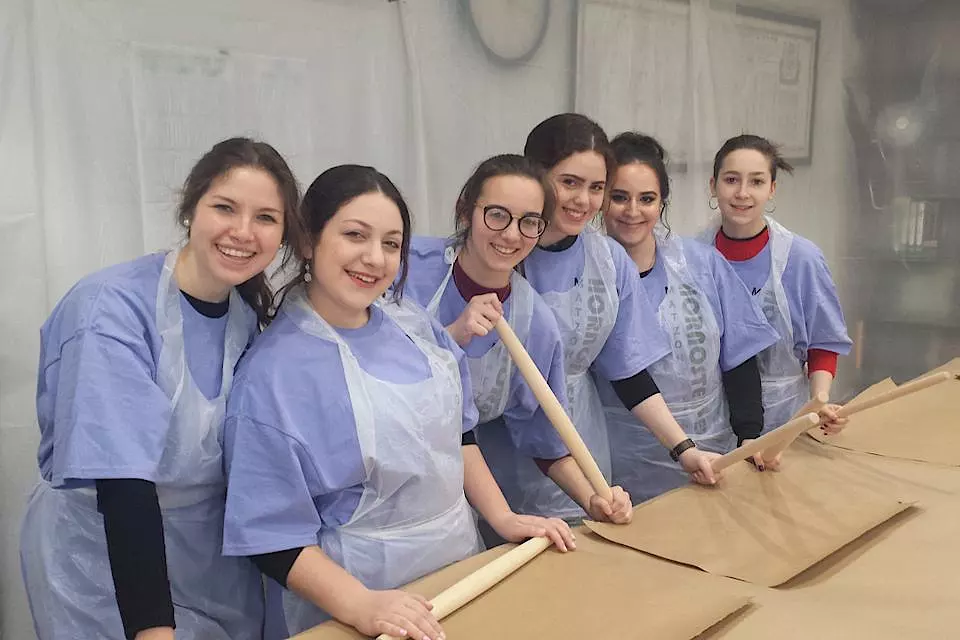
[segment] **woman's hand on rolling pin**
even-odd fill
[[[495,324],[503,316],[503,306],[495,293],[488,293],[472,297],[464,310],[456,320],[446,328],[448,332],[460,347],[466,347],[475,336],[485,337],[493,328]]]
[[[782,452],[771,458],[767,458],[763,456],[763,452],[761,452],[748,459],[760,471],[770,470],[774,471],[778,471],[780,468]],[[743,439],[741,446],[746,444],[752,441],[752,439]]]
[[[439,623],[431,612],[433,605],[420,595],[397,590],[367,590],[362,598],[354,604],[354,612],[346,622],[365,635],[375,637],[383,633],[396,637],[409,637],[415,640],[445,640],[445,635]]]
[[[720,458],[719,454],[703,451],[695,447],[691,447],[680,454],[679,461],[682,467],[691,477],[696,483],[706,485],[715,485],[721,476],[720,472],[715,472],[712,467],[713,460]]]
[[[850,418],[841,417],[837,414],[841,407],[836,404],[825,404],[818,412],[821,419],[820,430],[826,435],[834,435],[841,432],[848,423]]]
[[[633,508],[629,494],[619,486],[611,486],[612,501],[607,501],[598,494],[593,494],[590,499],[588,513],[593,520],[618,524],[627,524],[632,520]]]
[[[568,524],[559,518],[545,518],[537,516],[516,514],[511,511],[495,522],[489,523],[499,535],[509,542],[521,542],[529,538],[540,537],[548,537],[559,550],[565,552],[576,548],[575,537]]]

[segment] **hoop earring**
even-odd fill
[[[769,214],[773,214],[776,210],[777,206],[775,200],[771,199],[767,203],[764,208],[764,211]],[[773,208],[771,209],[767,207],[771,204],[771,203],[773,204]]]
[[[717,196],[711,196],[708,201],[708,207],[712,210],[717,210],[719,207],[719,202]]]

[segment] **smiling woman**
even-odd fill
[[[23,573],[39,638],[77,637],[174,639],[174,626],[180,636],[228,640],[258,638],[263,615],[261,583],[248,563],[221,555],[225,487],[219,438],[221,423],[235,365],[261,323],[269,320],[271,293],[263,273],[282,246],[299,238],[298,183],[279,154],[265,143],[239,138],[219,143],[200,159],[186,179],[177,219],[188,233],[183,249],[145,256],[86,276],[65,295],[42,328],[37,401],[41,440],[38,456],[42,480],[30,498],[21,538]]]
[[[547,534],[562,551],[572,547],[572,534],[564,522],[521,516],[511,512],[478,450],[463,438],[478,421],[465,356],[441,325],[418,306],[403,299],[411,223],[406,203],[390,179],[369,166],[341,165],[322,173],[306,191],[302,209],[310,236],[296,248],[304,269],[284,298],[275,321],[253,345],[239,368],[224,428],[225,459],[229,483],[224,532],[224,554],[252,557],[264,573],[290,589],[282,595],[289,633],[301,632],[332,616],[366,633],[437,638],[442,634],[424,599],[394,589],[482,549],[471,505],[510,541]],[[394,282],[395,290],[388,299],[383,295]]]
[[[649,300],[657,308],[660,326],[672,337],[670,354],[650,367],[650,373],[675,419],[702,449],[722,454],[737,446],[739,440],[757,438],[763,426],[760,379],[755,356],[779,338],[752,303],[748,291],[718,252],[696,241],[682,239],[669,232],[664,219],[671,194],[664,149],[651,137],[629,132],[618,135],[612,144],[618,164],[604,221],[609,234],[623,246],[634,261]],[[611,437],[613,479],[644,501],[684,483],[686,478],[651,432],[636,428],[636,422],[613,392],[602,394]],[[763,469],[763,461],[758,459],[758,468]]]
[[[554,209],[554,192],[542,168],[523,156],[505,154],[483,161],[463,186],[455,208],[456,235],[451,239],[416,237],[412,245],[410,294],[441,322],[466,353],[479,417],[478,440],[482,451],[513,510],[520,512],[533,511],[515,477],[497,472],[517,456],[524,457],[540,480],[537,466],[595,520],[627,522],[632,514],[629,497],[616,487],[612,504],[595,494],[575,461],[570,457],[531,390],[517,370],[493,327],[504,316],[562,404],[567,404],[560,333],[551,310],[517,270],[548,226],[544,213]],[[499,542],[495,531],[483,528],[489,542]]]
[[[192,208],[188,200],[184,202],[185,213],[181,215],[181,222],[189,231],[190,240],[181,252],[177,264],[177,276],[182,290],[198,298],[211,301],[224,301],[234,283],[241,284],[250,279],[250,273],[261,274],[272,260],[280,243],[284,218],[280,188],[271,175],[253,167],[237,167],[214,180]]]
[[[778,342],[761,353],[758,359],[763,388],[764,432],[783,425],[810,399],[821,393],[828,394],[837,370],[838,356],[848,353],[851,346],[835,286],[823,253],[810,241],[791,232],[767,215],[774,210],[778,171],[792,172],[792,168],[782,157],[777,146],[764,138],[748,133],[727,140],[715,156],[710,186],[712,196],[710,206],[720,211],[720,219],[706,231],[702,239],[714,245],[728,260],[755,298],[768,320],[781,337]],[[827,432],[835,432],[843,427],[846,419],[836,418],[836,405],[829,405],[821,411]]]
[[[400,269],[401,248],[409,223],[409,214],[392,199],[380,192],[362,194],[346,203],[329,222],[329,228],[320,234],[315,246],[306,249],[304,255],[311,277],[311,282],[307,289],[311,304],[319,314],[339,327],[356,328],[365,325],[369,317],[369,308],[373,301],[382,295]]]
[[[177,279],[184,291],[205,300],[222,300],[227,297],[223,283],[235,282],[240,296],[253,307],[261,324],[268,323],[272,297],[264,272],[281,244],[285,244],[282,268],[294,257],[290,242],[296,243],[304,232],[298,212],[299,192],[296,181],[277,153],[267,145],[239,138],[223,142],[198,162],[185,183],[176,219],[189,238],[178,259]],[[225,170],[222,162],[230,162]]]
[[[611,238],[605,238],[586,224],[599,213],[616,170],[616,161],[603,128],[582,114],[558,114],[538,124],[527,137],[524,154],[544,167],[558,197],[550,217],[551,225],[524,264],[525,276],[554,312],[564,344],[564,363],[571,418],[608,481],[611,474],[611,451],[607,424],[595,380],[610,382],[626,409],[651,430],[697,482],[712,483],[715,479],[708,460],[713,455],[697,449],[672,417],[647,369],[671,350],[633,264],[621,246]],[[543,477],[538,477],[529,460],[516,456],[494,472],[519,477],[524,500],[534,504],[535,512],[568,518],[575,517],[579,508]]]

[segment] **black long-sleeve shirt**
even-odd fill
[[[174,612],[167,569],[162,515],[155,483],[140,479],[102,479],[96,481],[98,510],[103,518],[107,549],[117,602],[126,637],[131,640],[142,630],[157,627],[175,627]],[[229,301],[213,303],[201,300],[180,292],[201,315],[213,318],[223,317],[228,311]]]
[[[756,357],[752,357],[736,367],[722,374],[722,380],[728,403],[731,426],[738,439],[738,446],[744,439],[753,439],[758,438],[763,428],[764,414],[760,374]]]

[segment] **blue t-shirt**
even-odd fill
[[[304,332],[283,307],[277,317],[250,348],[238,368],[224,426],[224,456],[227,472],[228,491],[224,529],[224,553],[228,555],[254,555],[316,544],[322,527],[339,526],[349,521],[358,506],[366,474],[342,360],[336,343]],[[402,329],[377,306],[372,306],[369,322],[359,329],[336,329],[365,372],[384,381],[401,384],[425,380],[433,376],[427,357]],[[462,419],[463,433],[476,427],[477,411],[473,402],[465,356],[440,324],[433,322],[433,331],[438,344],[452,352],[459,363],[464,396]]]

